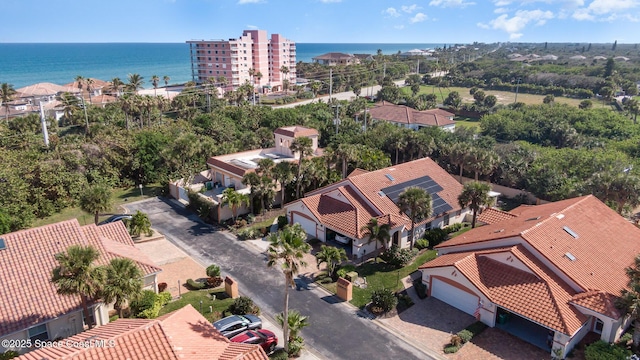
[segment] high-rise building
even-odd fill
[[[187,41],[190,47],[192,78],[197,84],[210,83],[223,83],[222,87],[226,90],[235,90],[247,81],[255,87],[257,92],[264,93],[283,90],[283,82],[287,79],[290,85],[294,85],[296,80],[296,47],[294,42],[278,34],[272,34],[269,39],[266,30],[245,30],[241,37],[227,40],[197,40]]]

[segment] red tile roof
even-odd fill
[[[474,229],[437,246],[441,250],[455,251],[455,246],[485,243],[498,239],[511,238],[524,240],[536,251],[585,290],[600,290],[616,296],[627,286],[627,277],[624,269],[633,264],[635,256],[640,252],[640,230],[592,195],[541,205],[515,208],[511,213],[519,216]],[[571,233],[577,234],[576,239]]]
[[[455,124],[455,122],[449,118],[455,115],[442,110],[436,109],[420,111],[414,109],[403,105],[397,105],[389,103],[382,101],[384,102],[377,103],[375,107],[371,108],[369,111],[372,118],[378,120],[383,120],[407,125],[412,124],[416,124],[426,126],[436,126],[441,127]]]
[[[301,126],[290,126],[288,127],[281,127],[275,130],[273,133],[287,136],[296,138],[301,137],[318,136],[319,134],[317,130],[312,128],[309,128]]]
[[[478,215],[477,220],[479,222],[487,224],[492,224],[513,218],[518,216],[498,209],[491,208],[487,208],[482,211],[482,213]]]
[[[232,343],[218,332],[209,321],[194,309],[190,304],[180,309],[156,319],[119,319],[114,322],[90,330],[61,341],[62,346],[41,348],[18,357],[19,360],[68,359],[86,360],[105,359],[151,360],[158,359],[182,359],[267,360],[267,356],[260,346],[254,345]],[[83,347],[75,346],[63,346],[68,344],[83,343],[89,341],[99,344],[102,339],[104,346]]]
[[[79,310],[81,306],[79,297],[58,295],[55,287],[50,281],[51,272],[57,265],[54,255],[65,251],[70,245],[92,245],[101,253],[98,264],[106,264],[111,259],[118,257],[126,257],[136,261],[145,275],[160,272],[160,268],[156,266],[134,246],[130,238],[126,239],[127,230],[121,222],[100,226],[90,225],[81,227],[77,220],[73,219],[49,225],[11,233],[0,236],[5,240],[6,249],[0,251],[0,281],[3,285],[3,289],[0,293],[0,313],[2,317],[0,324],[0,337],[19,331],[70,312]]]
[[[338,183],[313,191],[307,197],[300,199],[321,222],[346,235],[362,238],[363,234],[360,230],[372,217],[377,218],[391,215],[391,223],[410,227],[411,221],[406,215],[400,213],[398,206],[388,196],[380,196],[381,189],[425,176],[429,176],[443,188],[437,194],[453,208],[450,212],[461,210],[457,199],[463,188],[453,177],[428,157],[413,161],[374,171],[352,174]],[[336,191],[340,192],[348,203],[333,198]],[[393,181],[385,175],[392,175]],[[422,222],[431,221],[433,217]]]
[[[621,315],[620,310],[616,309],[615,303],[617,296],[600,291],[593,290],[575,295],[572,300],[571,303],[581,306],[614,319],[618,319]]]

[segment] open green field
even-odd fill
[[[122,188],[114,189],[112,196],[112,210],[100,216],[100,220],[103,220],[114,214],[121,214],[124,210],[121,205],[132,202],[145,199],[159,195],[162,187],[158,184],[150,184],[143,187],[142,191],[143,195],[140,194],[140,189],[136,187],[128,188]],[[50,224],[75,218],[77,218],[81,225],[85,225],[93,223],[93,215],[85,212],[78,207],[72,207],[42,219],[36,219],[31,227],[36,227]]]
[[[455,118],[456,126],[458,126],[467,127],[477,129],[479,132],[480,128],[480,121],[479,119],[471,118],[457,117]]]
[[[463,99],[463,103],[473,103],[474,101],[473,96],[469,94],[470,88],[459,87],[439,88],[435,86],[427,85],[422,85],[419,94],[436,94],[438,98],[438,102],[442,102],[448,95],[451,91],[457,91]],[[515,98],[515,93],[511,92],[482,89],[486,95],[494,95],[498,100],[498,104],[506,105],[514,102]],[[545,95],[536,95],[519,93],[517,98],[518,102],[522,102],[528,105],[542,104]],[[577,99],[562,97],[555,97],[555,102],[561,104],[568,104],[577,107],[583,99]],[[409,87],[404,87],[400,89],[406,94],[410,94],[411,92]],[[594,102],[594,108],[598,106],[596,100],[592,99]]]

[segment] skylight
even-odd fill
[[[579,237],[577,233],[576,233],[567,226],[564,226],[563,229],[566,232],[574,238],[577,239]]]
[[[576,259],[576,257],[572,254],[569,252],[568,252],[564,254],[566,255],[565,256],[571,261],[575,261]]]
[[[385,175],[390,181],[394,181],[395,180],[393,176],[389,174],[385,174]]]
[[[384,197],[385,195],[386,194],[382,191],[378,191],[378,195],[381,197]]]
[[[6,244],[4,238],[1,238],[0,236],[0,250],[2,250],[6,249]]]

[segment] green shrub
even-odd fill
[[[220,267],[214,263],[206,268],[206,275],[209,277],[219,277],[221,273]]]
[[[470,331],[465,329],[463,330],[462,330],[456,334],[462,341],[463,344],[469,342],[472,338],[473,337],[473,333]]]
[[[263,236],[259,229],[251,228],[245,228],[238,231],[237,236],[240,240],[248,240],[257,239]]]
[[[288,220],[286,215],[279,215],[277,219],[278,228],[281,229],[288,224]]]
[[[610,360],[625,359],[631,355],[631,351],[619,346],[610,344],[604,341],[600,340],[586,347],[585,352],[585,356],[586,360]]]
[[[398,297],[398,301],[402,303],[406,308],[410,307],[414,305],[414,303],[412,299],[409,295],[405,294],[399,294]]]
[[[205,283],[201,282],[198,282],[191,279],[188,279],[187,282],[186,281],[188,287],[192,290],[198,290],[202,289],[206,286]]]
[[[472,337],[474,337],[478,335],[482,332],[487,328],[487,325],[480,321],[475,321],[477,322],[473,323],[465,328],[464,330],[466,330],[472,333]]]
[[[381,289],[377,290],[374,290],[371,295],[371,307],[377,307],[381,308],[383,313],[385,313],[393,309],[397,304],[398,299],[396,297],[393,291],[389,289]]]
[[[290,357],[297,357],[301,354],[300,353],[304,346],[304,340],[302,337],[298,336],[290,341],[289,340],[288,347],[288,353]]]
[[[346,264],[348,265],[342,266],[338,269],[336,273],[338,277],[346,278],[346,277],[349,272],[351,272],[355,271],[355,266],[351,264]]]
[[[426,239],[420,239],[416,241],[415,246],[418,250],[420,250],[425,249],[429,247],[429,241]]]
[[[460,346],[456,346],[449,344],[448,345],[444,347],[444,352],[445,354],[449,354],[456,353],[460,348]]]
[[[142,294],[138,300],[132,301],[131,306],[132,314],[139,318],[143,318],[152,319],[157,317],[159,312],[162,307],[171,300],[171,294],[167,292],[163,292],[158,294],[150,290],[143,290]]]
[[[427,296],[427,288],[425,284],[423,284],[421,279],[418,279],[418,280],[413,283],[415,284],[413,284],[417,294],[420,299],[425,299]]]
[[[287,353],[284,349],[279,349],[277,350],[269,356],[269,359],[272,360],[287,360],[289,359],[289,355]]]
[[[157,294],[159,300],[161,304],[161,306],[163,306],[167,304],[172,300],[172,296],[171,293],[164,291]]]
[[[15,358],[17,358],[20,354],[17,352],[12,350],[8,350],[3,353],[0,354],[0,360],[9,360]]]
[[[444,228],[444,229],[448,234],[456,232],[460,230],[463,226],[463,224],[461,223],[457,223],[453,224]]]
[[[425,233],[424,238],[428,241],[430,245],[435,247],[444,241],[447,240],[448,236],[448,232],[446,230],[439,228],[435,228]]]
[[[620,338],[617,343],[622,345],[625,346],[631,341],[632,341],[632,334],[629,332],[625,332]]]
[[[458,347],[458,348],[462,346],[463,342],[462,338],[456,334],[454,334],[453,336],[452,334],[450,341],[450,345]]]
[[[119,315],[117,314],[114,315],[109,317],[109,322],[113,322],[119,319]],[[0,359],[2,359],[1,356]]]
[[[260,311],[258,307],[256,306],[251,298],[244,296],[242,296],[235,299],[233,303],[229,306],[228,311],[232,314],[236,315],[253,314],[259,315]]]
[[[405,266],[412,260],[413,254],[409,249],[401,249],[397,246],[393,245],[390,249],[386,251],[381,255],[381,259],[389,264],[394,266],[398,268],[401,268]]]
[[[255,215],[253,214],[248,214],[246,217],[247,224],[252,224],[255,220]]]

